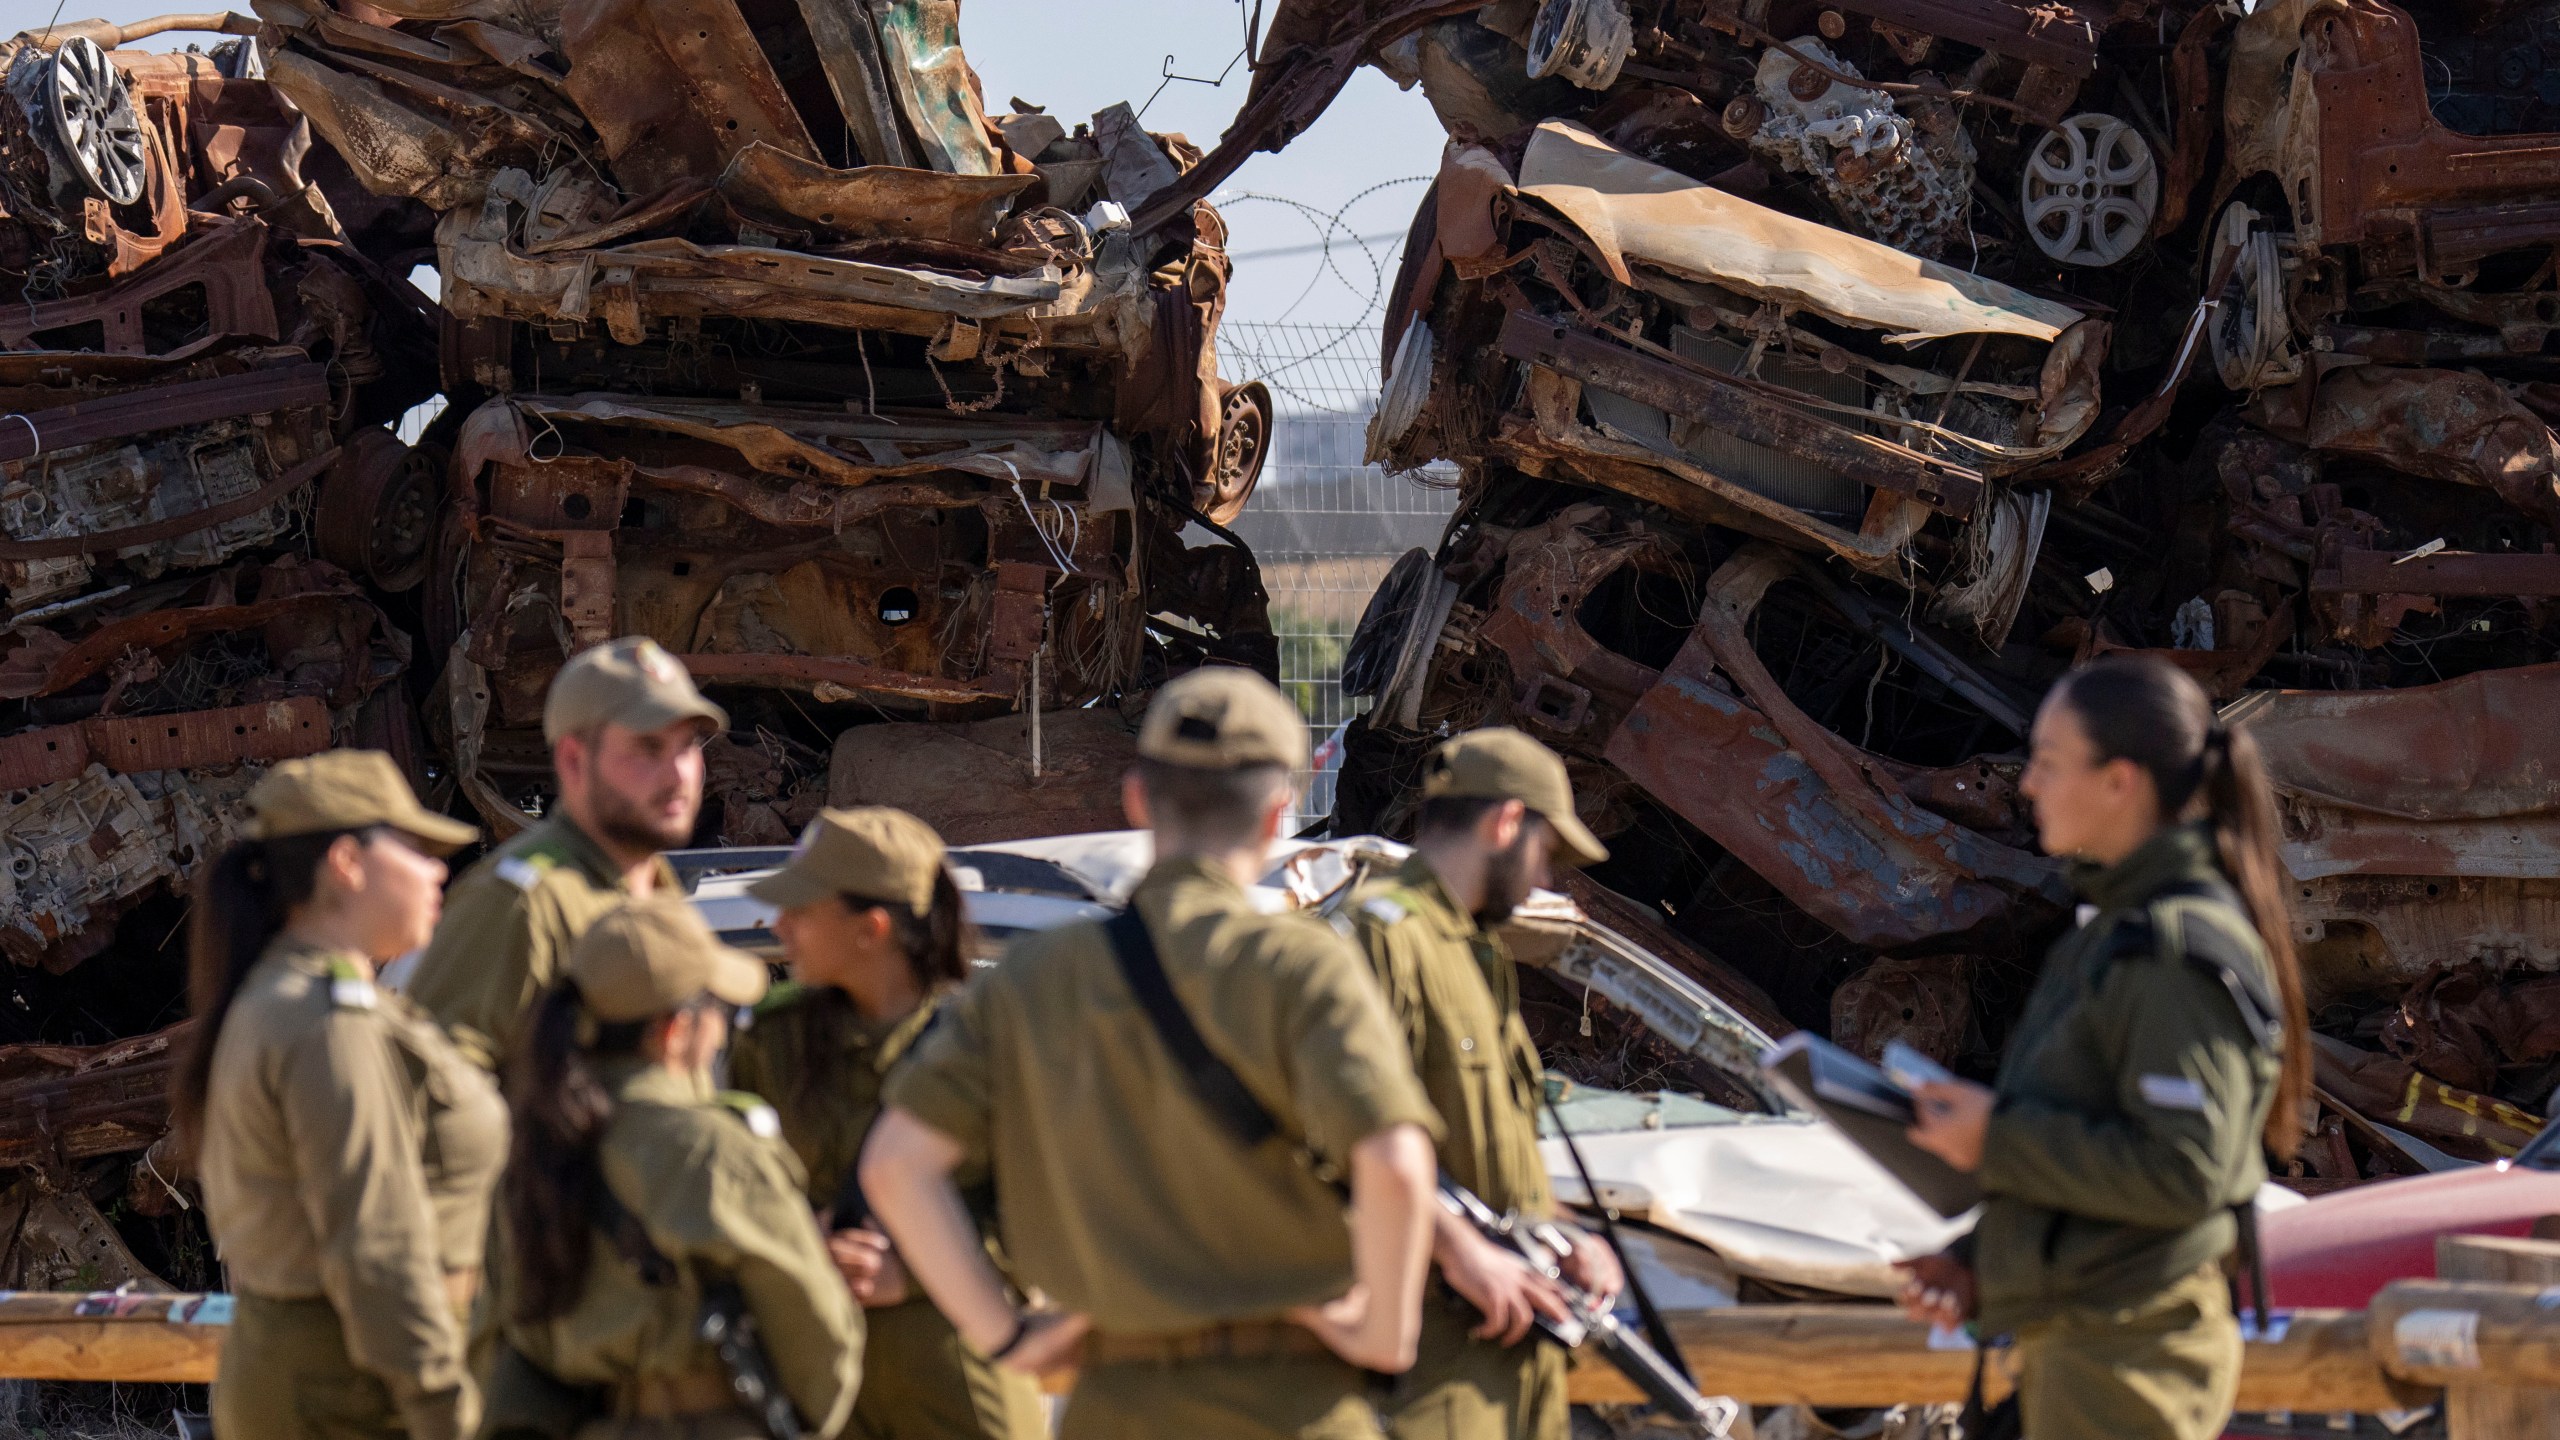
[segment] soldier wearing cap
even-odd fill
[[[1082,1371],[1062,1421],[1064,1437],[1373,1437],[1380,1434],[1362,1368],[1392,1373],[1411,1363],[1430,1230],[1433,1115],[1360,957],[1331,928],[1304,914],[1259,914],[1244,889],[1262,874],[1307,756],[1304,724],[1274,687],[1246,671],[1208,668],[1171,681],[1150,706],[1122,798],[1133,819],[1153,830],[1157,861],[1131,897],[1175,998],[1205,1045],[1265,1110],[1279,1132],[1252,1145],[1220,1117],[1128,984],[1103,925],[1082,922],[1026,937],[960,994],[887,1086],[888,1108],[865,1147],[861,1182],[908,1266],[975,1352],[1035,1374],[1081,1357]],[[1005,1251],[1020,1282],[1056,1307],[1022,1314],[979,1245],[951,1176],[969,1163],[991,1166]]]
[[[1538,1148],[1537,1115],[1544,1072],[1521,1015],[1514,963],[1493,930],[1547,880],[1554,861],[1584,866],[1607,859],[1607,851],[1576,816],[1564,764],[1552,751],[1515,729],[1468,732],[1441,745],[1426,761],[1414,851],[1394,873],[1359,886],[1341,908],[1385,993],[1427,1093],[1448,1127],[1439,1152],[1443,1171],[1498,1210],[1549,1220],[1555,1211]],[[1435,1283],[1426,1302],[1418,1359],[1385,1402],[1397,1440],[1562,1440],[1568,1430],[1563,1353],[1530,1330],[1537,1312],[1563,1319],[1568,1313],[1556,1288],[1443,1211],[1434,1236]],[[1566,1277],[1605,1300],[1623,1283],[1614,1255],[1591,1236],[1579,1235]]]
[[[482,1066],[500,1071],[526,1009],[556,977],[569,947],[591,922],[628,899],[679,888],[660,852],[686,844],[695,824],[705,779],[701,743],[728,726],[725,712],[702,696],[679,661],[653,640],[629,637],[584,651],[561,668],[548,693],[543,721],[560,792],[552,814],[487,855],[454,885],[443,923],[418,966],[410,991]]]
[[[777,1106],[782,1132],[808,1174],[807,1197],[830,1233],[829,1249],[867,1320],[866,1376],[847,1433],[865,1440],[1046,1440],[1047,1426],[1036,1382],[972,1353],[908,1275],[851,1183],[861,1143],[879,1113],[882,1083],[966,978],[975,941],[939,835],[915,816],[885,807],[825,810],[807,827],[787,865],[749,887],[751,896],[777,908],[774,928],[793,978],[770,994],[730,1050],[731,1081]],[[992,1229],[992,1198],[982,1169],[959,1178],[982,1231]]]
[[[719,1351],[698,1332],[708,1292],[734,1285],[755,1325],[773,1375],[807,1436],[823,1440],[842,1431],[861,1375],[863,1326],[803,1199],[804,1176],[771,1111],[754,1097],[715,1089],[712,1067],[728,1037],[730,1011],[762,998],[768,981],[762,962],[720,944],[683,899],[664,895],[630,903],[595,921],[569,950],[560,980],[539,999],[510,1065],[515,1138],[502,1190],[509,1279],[501,1294],[507,1350],[569,1392],[600,1396],[602,1411],[574,1431],[581,1440],[684,1436],[691,1440],[749,1440],[768,1431],[741,1406]]]
[[[375,967],[422,945],[436,920],[447,855],[478,832],[421,807],[390,758],[376,751],[338,751],[276,764],[248,793],[245,836],[202,871],[191,918],[189,983],[196,1030],[176,1073],[171,1106],[181,1144],[195,1154],[208,1220],[237,1298],[211,1401],[222,1434],[276,1440],[405,1435],[417,1440],[457,1440],[474,1432],[480,1405],[463,1363],[462,1317],[476,1286],[490,1193],[506,1148],[505,1114],[493,1086],[419,1009],[374,985]]]

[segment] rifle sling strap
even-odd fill
[[[1133,903],[1102,925],[1121,976],[1198,1099],[1239,1143],[1250,1150],[1279,1133],[1279,1124],[1227,1063],[1211,1051],[1174,990],[1143,918]]]
[[[638,1271],[644,1284],[654,1287],[663,1287],[677,1283],[677,1267],[651,1240],[642,1224],[599,1176],[592,1211],[593,1223],[602,1229],[620,1257]]]

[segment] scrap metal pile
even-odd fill
[[[2309,0],[1502,0],[1502,4],[1282,5],[1239,122],[1168,204],[1303,126],[1359,63],[1421,88],[1450,137],[1389,302],[1371,456],[1396,470],[1454,461],[1463,497],[1437,554],[1411,553],[1379,592],[1351,648],[1345,687],[1375,700],[1349,736],[1336,830],[1399,829],[1432,738],[1477,723],[1519,723],[1568,753],[1592,821],[1621,857],[1598,878],[1659,909],[1795,1020],[1873,1054],[1892,1035],[1982,1071],[2072,900],[2061,865],[2038,852],[2016,789],[2032,707],[2069,664],[2127,649],[2166,655],[2256,729],[2281,787],[2296,921],[2323,1040],[2321,1132],[2298,1179],[2315,1188],[2516,1146],[2560,1075],[2549,972],[2560,965],[2560,609],[2560,398],[2547,342],[2560,317],[2560,120],[2541,82],[2560,46],[2560,4]]]
[[[235,833],[239,798],[268,762],[346,743],[390,749],[428,797],[507,835],[539,813],[550,778],[540,702],[565,656],[610,634],[651,634],[727,704],[736,727],[714,745],[702,843],[784,843],[829,795],[904,803],[966,838],[1111,826],[1130,734],[1117,702],[1206,659],[1272,668],[1275,653],[1253,557],[1228,532],[1267,451],[1268,392],[1219,382],[1214,345],[1229,273],[1220,218],[1203,202],[1141,232],[1127,218],[1200,158],[1181,137],[1148,134],[1125,104],[1070,126],[1022,102],[991,116],[959,48],[952,0],[269,0],[258,14],[59,24],[0,46],[0,841],[1,1040],[0,1051],[0,1164],[34,1176],[0,1198],[0,1231],[90,1236],[95,1213],[159,1129],[185,879]],[[0,1288],[44,1285],[61,1247],[0,1253]],[[133,1210],[167,1214],[179,1200],[149,1160],[131,1167]],[[212,49],[146,54],[132,40],[212,29]],[[392,427],[436,395],[446,402],[412,446]],[[171,1255],[136,1260],[117,1245],[110,1272],[170,1273]]]

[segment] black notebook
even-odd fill
[[[1823,1116],[1939,1215],[1952,1218],[1979,1204],[1982,1197],[1975,1179],[1910,1143],[1905,1134],[1915,1116],[1912,1096],[1875,1065],[1808,1032],[1796,1032],[1769,1049],[1759,1061],[1764,1074],[1796,1105]]]

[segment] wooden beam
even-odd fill
[[[1756,1305],[1681,1313],[1666,1316],[1702,1390],[1755,1405],[1808,1404],[1828,1407],[1960,1402],[1965,1399],[1974,1366],[1971,1349],[1929,1349],[1928,1328],[1880,1305]],[[2248,1345],[2238,1405],[2243,1410],[2295,1410],[2314,1413],[2382,1411],[2425,1402],[2425,1392],[2393,1383],[2376,1363],[2361,1311],[2305,1311],[2293,1314],[2278,1341]],[[1578,1403],[1636,1403],[1643,1397],[1594,1354],[1577,1355],[1569,1377],[1571,1398]],[[1996,1363],[1986,1371],[1987,1399],[1998,1400],[2011,1381]]]
[[[92,1295],[20,1292],[0,1294],[0,1379],[204,1383],[214,1380],[229,1316],[230,1296],[216,1295]]]
[[[2528,1437],[2560,1436],[2560,1392],[2486,1383],[2460,1383],[2445,1387],[2448,1440],[2524,1440]],[[2437,1278],[2452,1281],[2469,1280],[2560,1286],[2560,1242],[2493,1236],[2446,1235],[2437,1242]]]
[[[1752,1404],[1808,1404],[1843,1407],[1962,1401],[1972,1376],[1971,1349],[1930,1349],[1927,1329],[1883,1305],[1756,1305],[1667,1316],[1702,1389]],[[0,1379],[210,1383],[216,1372],[228,1315],[228,1296],[0,1294]],[[2292,1314],[2280,1340],[2248,1346],[2238,1402],[2244,1411],[2372,1412],[2427,1403],[2433,1392],[2387,1378],[2376,1359],[2400,1350],[2372,1339],[2363,1312],[2309,1311]],[[2451,1285],[2427,1280],[2392,1286],[2377,1312],[2397,1316],[2425,1308],[2469,1305],[2488,1295],[2497,1318],[2480,1320],[2477,1347],[2491,1374],[2560,1375],[2560,1313],[2539,1309],[2536,1285]],[[1575,1356],[1569,1392],[1576,1403],[1638,1403],[1642,1395],[1592,1353]],[[1992,1399],[2005,1394],[2011,1379],[1996,1363],[1985,1378]],[[2478,1383],[2483,1371],[2456,1369],[2457,1382]],[[2509,1434],[2491,1431],[2454,1440],[2509,1440]],[[2554,1338],[2536,1343],[2519,1338],[2537,1327]]]
[[[2411,1279],[2393,1282],[2369,1303],[2370,1340],[2376,1362],[2402,1378],[2435,1386],[2488,1382],[2560,1389],[2560,1310],[2545,1302],[2553,1289],[2540,1284]]]

